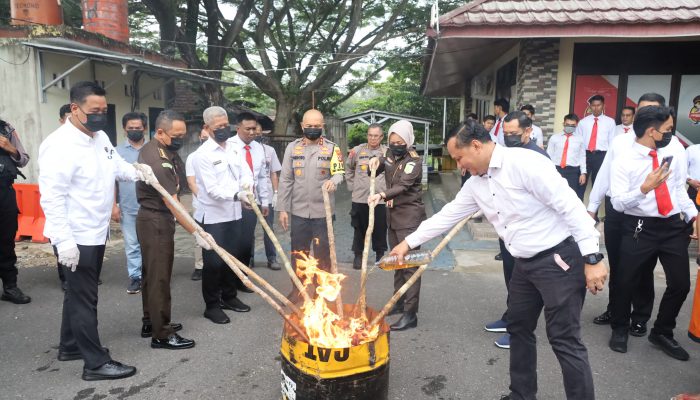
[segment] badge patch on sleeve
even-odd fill
[[[162,167],[167,168],[168,168],[172,169],[173,168],[172,164],[164,162],[162,163]]]
[[[407,163],[404,169],[404,172],[408,174],[410,174],[413,170],[415,166],[415,162],[410,162],[408,163]]]

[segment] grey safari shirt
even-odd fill
[[[370,158],[375,157],[383,157],[387,151],[387,147],[381,143],[377,149],[371,149],[367,143],[363,143],[353,148],[349,153],[346,163],[346,169],[345,176],[347,187],[352,193],[352,202],[366,204],[370,189],[369,162]],[[375,181],[375,193],[386,192],[386,183],[384,173],[378,172]],[[384,200],[379,203],[384,205]]]

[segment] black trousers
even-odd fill
[[[588,176],[592,186],[593,185],[597,176],[597,174],[600,169],[606,154],[606,151],[595,151],[591,152],[586,150],[586,163]]]
[[[688,224],[676,214],[667,218],[642,218],[626,215],[623,224],[623,234],[620,249],[620,265],[616,282],[618,294],[613,298],[611,328],[617,331],[627,331],[630,320],[630,307],[633,295],[640,282],[641,277],[652,272],[658,258],[666,275],[666,289],[661,300],[656,320],[652,329],[652,333],[667,335],[672,337],[676,322],[676,318],[690,290],[690,278],[688,254],[689,236],[693,230],[692,224]],[[635,240],[633,235],[640,219],[642,223],[642,229]]]
[[[0,279],[2,280],[4,287],[12,287],[16,285],[18,271],[16,265],[17,258],[15,251],[15,237],[18,227],[18,211],[15,192],[9,181],[7,182],[0,182]]]
[[[419,302],[421,282],[421,278],[419,278],[414,285],[410,287],[397,303],[397,308],[403,306],[403,311],[417,313],[419,308]],[[396,293],[412,276],[418,269],[418,266],[413,268],[399,269],[394,271],[394,293]],[[396,230],[389,228],[388,235],[389,245],[393,248],[400,243],[409,235],[415,231],[417,227]],[[419,250],[420,247],[411,250]]]
[[[80,256],[75,272],[62,265],[67,284],[67,289],[64,294],[61,329],[60,334],[60,350],[70,352],[79,350],[83,358],[85,368],[92,369],[96,368],[111,360],[110,355],[103,348],[99,338],[97,313],[98,293],[98,287],[97,282],[102,266],[105,249],[105,245],[93,246],[86,246],[78,245]]]
[[[567,182],[569,187],[574,190],[574,191],[581,200],[583,200],[585,191],[586,185],[579,185],[580,171],[580,167],[568,166],[565,168],[561,168],[560,166],[556,166],[557,170],[560,174]]]
[[[609,301],[607,310],[612,312],[612,307],[613,299],[618,293],[618,271],[620,267],[620,249],[623,233],[624,214],[617,211],[613,208],[609,197],[605,197],[605,206],[606,214],[604,228],[605,243],[608,256],[608,264],[610,268],[609,285]],[[631,314],[632,323],[645,323],[650,319],[653,308],[654,299],[655,295],[654,290],[654,279],[653,270],[656,263],[656,259],[649,259],[650,264],[641,269],[646,272],[640,276],[639,284],[633,291],[631,303],[633,310]]]
[[[291,215],[291,247],[292,251],[300,251],[309,253],[313,246],[314,257],[319,261],[318,267],[326,271],[330,271],[330,252],[328,238],[327,227],[325,218],[305,218]],[[296,257],[293,256],[293,265],[296,270]]]
[[[692,200],[698,210],[700,211],[700,205],[696,202],[697,194],[697,190],[695,189],[691,186],[689,186],[687,190],[688,195],[691,200]]]
[[[350,214],[351,218],[351,225],[354,229],[352,250],[355,254],[359,254],[363,252],[365,235],[369,225],[369,206],[365,203],[358,203],[352,202]],[[383,253],[387,251],[387,233],[386,206],[383,204],[378,204],[374,210],[374,228],[372,234],[372,248],[375,253]]]
[[[499,237],[499,244],[503,267],[504,279],[507,291],[507,300],[509,296],[510,286],[510,282],[512,275],[515,263],[514,257],[510,254],[505,245],[504,241]],[[507,322],[508,320],[508,311],[506,307],[506,311],[502,314],[501,320]]]
[[[240,227],[241,233],[237,239],[239,247],[240,260],[243,264],[248,265],[254,253],[255,239],[255,230],[257,223],[257,216],[253,210],[249,210],[243,207],[242,210],[242,217]],[[262,209],[260,205],[257,206]]]
[[[532,400],[536,398],[537,388],[537,355],[535,331],[539,317],[544,307],[547,337],[552,348],[561,366],[567,399],[584,400],[594,400],[593,380],[586,349],[581,339],[580,324],[580,314],[585,296],[586,286],[583,258],[576,243],[568,240],[557,246],[558,250],[530,259],[516,259],[513,275],[510,281],[510,294],[508,304],[508,331],[511,335],[510,363],[511,391],[511,398],[518,400]]]
[[[237,287],[243,283],[240,280],[225,262],[212,250],[203,250],[202,289],[204,302],[207,308],[220,307],[220,300],[229,301],[237,296]],[[241,240],[242,220],[235,220],[226,222],[211,224],[202,224],[204,230],[214,238],[218,245],[235,257],[247,265],[247,263],[241,259],[241,247],[239,243]]]

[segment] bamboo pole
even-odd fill
[[[252,207],[261,225],[274,245],[278,255],[282,258],[283,264],[292,281],[293,284],[301,294],[305,301],[311,301],[310,297],[295,272],[292,268],[291,263],[285,252],[273,231],[270,227],[257,204],[255,200],[252,192],[248,192],[247,196]]]
[[[218,245],[214,239],[209,235],[200,235],[227,264],[246,286],[258,294],[266,300],[301,337],[308,340],[308,336],[282,309],[269,295],[254,284],[250,280],[242,271],[243,270],[269,291],[279,298],[296,313],[301,316],[302,314],[298,308],[266,281]],[[198,233],[204,233],[204,231],[194,220],[185,209],[180,202],[174,199],[159,183],[157,179],[149,169],[145,169],[140,163],[133,163],[134,167],[146,175],[146,183],[151,186],[160,193],[164,200],[170,204],[176,212],[180,218],[184,220],[195,228],[193,234]]]
[[[427,268],[428,264],[426,264],[419,267],[409,280],[392,296],[388,302],[369,324],[370,328],[375,325],[381,322],[389,311],[406,292],[421,276]],[[456,234],[470,219],[475,218],[481,215],[481,211],[480,210],[465,218],[455,225],[431,252],[431,259],[435,259],[440,252]]]
[[[332,212],[330,202],[329,194],[324,185],[322,189],[326,218],[327,232],[329,245],[330,259],[331,264],[330,269],[332,274],[338,274],[337,259],[335,243],[335,239],[332,220]],[[339,290],[336,300],[336,312],[342,321],[344,317],[343,303],[341,293]]]
[[[370,206],[369,208],[368,227],[365,234],[361,268],[360,292],[358,301],[362,319],[366,319],[366,291],[367,271],[367,267],[369,252],[370,241],[374,230],[375,210],[375,206]],[[370,170],[370,190],[369,195],[372,196],[375,194],[376,175],[376,168]]]

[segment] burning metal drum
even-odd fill
[[[383,400],[388,399],[389,376],[389,328],[383,320],[379,332],[375,340],[344,348],[321,348],[303,341],[289,325],[285,324],[281,346],[282,400],[358,400],[362,399]],[[354,306],[346,304],[343,311],[347,314],[353,313]],[[378,313],[367,307],[367,315],[370,320]]]

